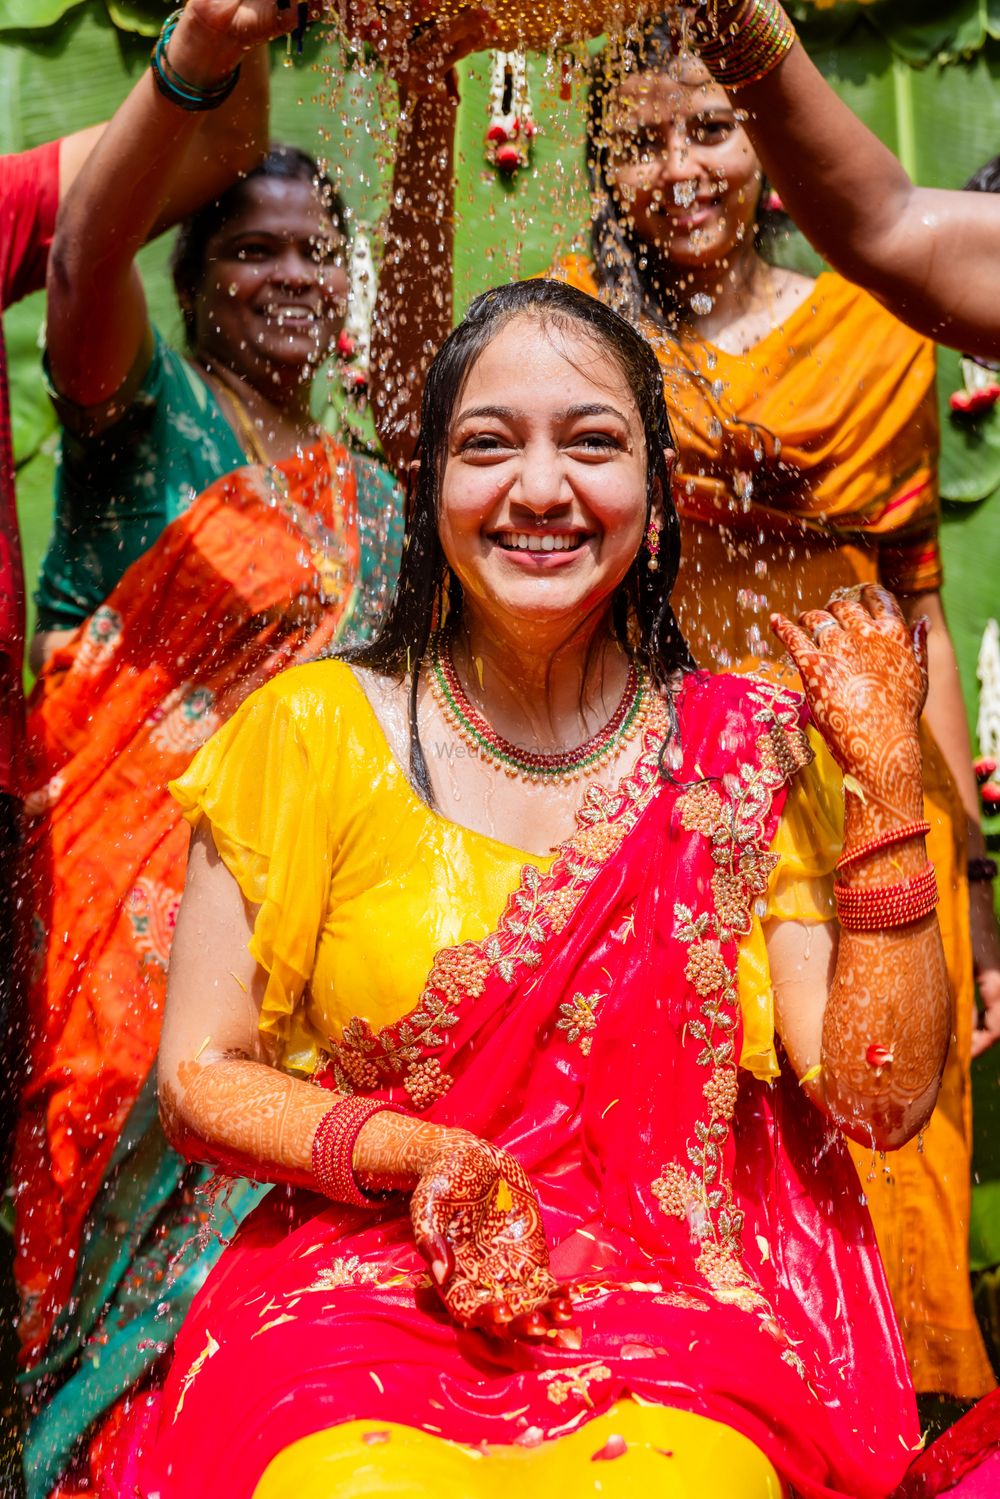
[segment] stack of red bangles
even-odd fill
[[[834,884],[840,924],[847,930],[856,931],[886,930],[911,924],[924,918],[935,908],[939,898],[934,868],[929,862],[919,873],[889,885],[862,887]],[[877,852],[927,834],[930,830],[928,821],[920,821],[889,830],[845,851],[837,862],[838,871],[848,868]]]
[[[327,1196],[336,1201],[357,1206],[369,1206],[382,1200],[389,1194],[365,1191],[359,1186],[354,1172],[353,1157],[356,1142],[363,1125],[375,1114],[383,1111],[409,1115],[408,1110],[382,1100],[363,1098],[346,1098],[326,1112],[317,1127],[312,1146],[312,1167],[317,1187]]]

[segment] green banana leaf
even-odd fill
[[[0,0],[0,31],[18,31],[37,34],[61,21],[70,11],[80,8],[81,0]]]
[[[938,353],[938,384],[942,447],[940,478],[942,494],[953,503],[981,502],[1000,491],[1000,411],[997,407],[973,417],[952,413],[949,403],[950,393],[964,389],[961,371],[961,357],[956,351],[942,348]]]
[[[40,33],[57,25],[71,12],[83,8],[107,13],[115,26],[127,32],[155,35],[159,30],[165,17],[176,7],[167,0],[82,0],[24,0],[0,0],[0,32],[30,33],[32,41]]]
[[[106,0],[108,12],[115,25],[125,31],[137,33],[146,36],[155,36],[159,31],[165,18],[175,6],[167,0]]]
[[[1000,37],[1000,4],[995,0],[954,0],[945,6],[934,0],[879,0],[866,4],[842,3],[818,5],[800,0],[791,7],[801,36],[809,50],[835,44],[857,45],[859,27],[883,39],[897,56],[913,67],[923,67],[934,61],[948,61],[975,53],[988,39]]]

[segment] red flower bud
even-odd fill
[[[502,124],[498,122],[491,125],[488,130],[486,136],[486,140],[491,143],[505,142],[508,138],[508,133],[506,127]]]
[[[348,360],[354,357],[356,347],[355,342],[351,335],[343,328],[338,335],[336,348],[338,356],[343,359]]]
[[[950,398],[950,406],[952,411],[960,415],[976,415],[993,407],[1000,398],[1000,384],[992,383],[972,391],[966,390],[955,391]]]
[[[517,169],[521,164],[521,156],[516,146],[512,144],[507,144],[500,147],[496,152],[495,163],[498,169],[504,172],[511,172]]]
[[[983,756],[978,758],[972,763],[977,780],[981,784],[989,780],[996,770],[998,763],[994,758]]]
[[[980,796],[988,812],[995,812],[1000,810],[1000,783],[989,779],[980,789]]]
[[[892,1064],[893,1060],[893,1053],[883,1045],[876,1043],[871,1043],[866,1050],[866,1060],[869,1066],[879,1070]]]

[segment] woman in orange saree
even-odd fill
[[[191,1206],[191,1190],[199,1180],[168,1150],[156,1123],[153,1092],[140,1099],[156,1055],[171,942],[189,836],[166,784],[253,689],[294,661],[310,659],[369,631],[391,586],[398,558],[400,517],[395,491],[384,470],[325,439],[271,468],[246,467],[218,480],[131,566],[105,602],[56,653],[39,679],[29,708],[26,871],[36,955],[29,1000],[30,1063],[16,1143],[17,1275],[24,1306],[22,1337],[30,1360],[29,1405],[44,1417],[29,1433],[27,1466],[33,1493],[46,1494],[81,1432],[155,1360],[212,1259],[187,1243],[208,1210]],[[145,1348],[135,1346],[143,1317],[149,1325]],[[115,1348],[126,1322],[130,1354]],[[242,1197],[230,1206],[235,1217],[246,1207]]]
[[[613,304],[642,327],[657,351],[678,438],[675,498],[681,520],[683,560],[676,596],[677,613],[696,658],[716,669],[747,669],[773,654],[766,619],[772,609],[793,613],[843,587],[878,581],[896,593],[908,618],[931,617],[931,687],[924,723],[925,810],[942,890],[941,922],[955,1003],[952,1049],[939,1104],[926,1131],[885,1165],[860,1146],[853,1149],[871,1206],[918,1390],[972,1400],[994,1386],[967,1284],[971,1113],[969,1064],[974,1018],[974,973],[991,975],[1000,961],[989,883],[970,888],[966,870],[982,867],[978,805],[957,670],[940,602],[941,565],[937,541],[937,426],[932,345],[898,323],[867,295],[828,271],[814,281],[770,265],[760,253],[762,181],[760,169],[730,98],[692,56],[677,56],[670,33],[658,26],[611,76],[599,70],[591,92],[591,165],[597,202],[591,256],[565,259],[556,274]]]

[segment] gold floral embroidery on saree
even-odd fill
[[[695,1262],[716,1300],[773,1318],[768,1301],[743,1264],[741,1244],[743,1213],[734,1203],[731,1184],[725,1178],[723,1149],[729,1137],[738,1092],[738,1065],[734,1037],[738,1030],[739,1000],[734,943],[750,932],[755,904],[762,899],[777,858],[765,845],[765,821],[775,794],[813,755],[799,723],[801,696],[751,677],[750,699],[757,705],[753,720],[761,726],[755,763],[744,763],[718,787],[704,782],[684,794],[678,804],[682,827],[709,839],[716,870],[711,881],[712,909],[696,912],[682,903],[675,904],[676,938],[689,948],[684,974],[701,1000],[698,1017],[687,1022],[684,1040],[699,1046],[696,1064],[707,1071],[703,1089],[706,1113],[695,1121],[685,1163],[667,1163],[650,1187],[663,1213],[687,1221],[692,1237],[701,1245]]]
[[[590,1054],[592,1042],[592,1035],[597,1026],[597,1009],[604,996],[597,993],[586,995],[577,992],[570,1000],[559,1004],[559,1018],[556,1023],[556,1028],[565,1032],[567,1041],[571,1044],[578,1044],[582,1054],[586,1056]]]
[[[590,1393],[591,1384],[610,1379],[613,1371],[607,1366],[597,1361],[582,1365],[542,1372],[540,1378],[547,1385],[546,1396],[554,1404],[561,1405],[571,1396],[579,1399],[588,1407],[592,1408],[594,1403]]]
[[[458,1023],[458,1011],[465,1000],[478,998],[494,973],[509,985],[542,963],[545,944],[564,930],[591,881],[623,842],[662,783],[658,759],[668,727],[667,709],[660,696],[654,696],[643,735],[642,751],[630,772],[611,790],[596,784],[588,789],[577,817],[577,831],[564,843],[546,875],[532,865],[523,866],[518,887],[509,898],[495,931],[482,940],[444,949],[437,954],[416,1008],[402,1019],[376,1032],[367,1020],[355,1016],[344,1029],[340,1040],[331,1043],[328,1067],[342,1094],[402,1084],[416,1109],[426,1109],[446,1092],[452,1079],[433,1053],[445,1045],[446,1033]],[[558,1027],[587,1054],[586,1042],[596,1022],[581,1009],[571,1021],[564,1004]],[[569,1002],[571,1010],[579,997],[584,1009],[598,996],[580,996]]]

